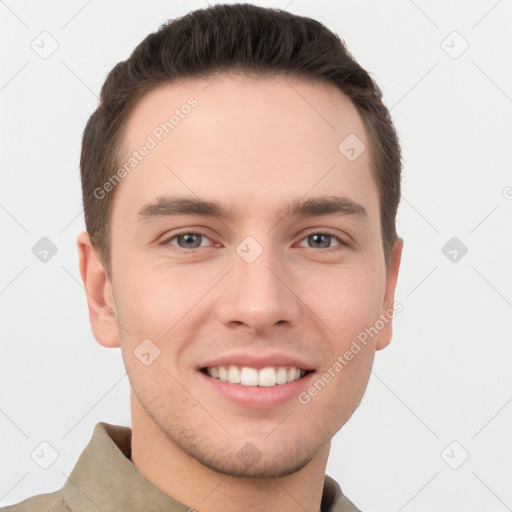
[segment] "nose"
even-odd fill
[[[301,313],[301,302],[293,290],[294,285],[292,271],[277,251],[269,247],[262,247],[262,252],[252,263],[250,258],[246,258],[242,250],[235,252],[230,262],[232,269],[223,281],[218,297],[217,310],[220,320],[226,327],[244,326],[255,334],[263,334],[275,325],[286,325],[290,328],[296,326]],[[251,246],[251,251],[256,249]]]

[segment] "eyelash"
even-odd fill
[[[312,231],[306,234],[300,241],[306,240],[309,236],[318,234],[331,236],[339,242],[338,246],[326,248],[320,248],[321,253],[334,250],[339,250],[350,245],[337,234],[330,230],[326,229],[327,230],[316,231]],[[201,232],[191,231],[183,231],[166,238],[159,244],[163,246],[171,246],[170,242],[180,236],[189,234],[194,235],[198,235],[208,239],[210,239],[208,236]],[[180,253],[189,253],[197,251],[200,249],[204,249],[206,247],[200,247],[189,249],[180,248],[176,246],[172,246],[174,251]],[[315,250],[314,246],[305,248]]]

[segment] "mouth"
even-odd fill
[[[312,385],[315,378],[316,371],[295,366],[279,366],[275,367],[267,366],[257,368],[246,366],[238,366],[230,364],[223,366],[212,366],[198,368],[198,374],[204,388],[205,397],[211,397],[214,401],[218,396],[244,409],[270,410],[296,400],[300,393]]]
[[[230,365],[228,366],[222,366],[206,367],[200,368],[201,372],[210,378],[233,384],[237,384],[248,387],[271,387],[289,384],[304,378],[309,374],[314,372],[314,370],[303,369],[295,366],[280,366],[276,367],[270,366],[259,369],[245,366]]]

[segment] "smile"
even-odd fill
[[[269,387],[291,383],[304,377],[310,371],[301,369],[297,367],[273,367],[271,366],[259,369],[245,366],[241,367],[234,365],[225,366],[211,367],[201,369],[201,371],[212,378],[233,384],[240,384],[244,386],[261,387]]]

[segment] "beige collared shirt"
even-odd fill
[[[2,512],[161,512],[190,512],[191,508],[173,499],[155,486],[140,473],[131,462],[131,428],[100,422],[95,427],[91,440],[84,450],[62,489],[51,493],[31,497],[16,505],[0,508]],[[321,504],[321,512],[360,512],[343,494],[337,482],[326,474]]]

